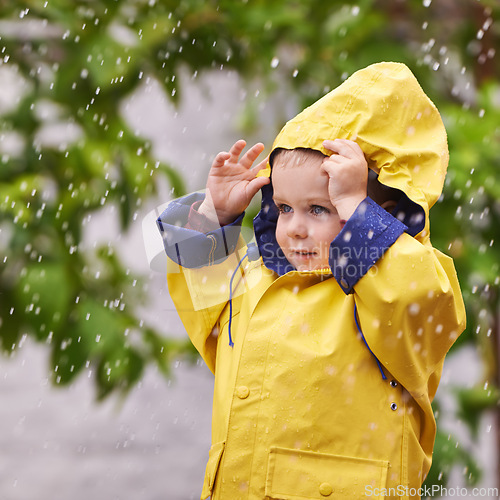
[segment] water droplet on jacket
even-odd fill
[[[411,315],[417,315],[420,311],[420,305],[417,303],[412,303],[411,305],[410,303],[408,310]]]

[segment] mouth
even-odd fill
[[[291,254],[295,257],[300,258],[309,258],[313,257],[317,255],[317,252],[313,251],[303,250],[291,250]]]

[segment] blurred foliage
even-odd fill
[[[461,417],[474,428],[478,412],[498,405],[498,318],[500,186],[496,178],[500,163],[500,66],[496,48],[500,46],[499,3],[495,0],[425,0],[421,2],[378,0],[327,2],[320,0],[76,0],[26,0],[19,2],[0,1],[1,81],[15,83],[19,98],[0,99],[0,340],[7,355],[28,336],[47,343],[52,355],[52,370],[55,383],[69,384],[84,368],[93,371],[100,398],[115,390],[126,391],[139,379],[146,364],[155,361],[166,374],[171,359],[187,349],[185,343],[172,341],[142,323],[136,308],[146,300],[140,281],[117,258],[115,245],[86,249],[83,234],[92,216],[108,206],[115,211],[119,231],[126,231],[146,198],[154,194],[157,177],[167,177],[176,195],[183,194],[183,180],[176,169],[153,158],[148,140],[138,136],[120,114],[120,105],[142,84],[157,80],[174,103],[186,98],[184,74],[194,80],[204,72],[234,70],[268,97],[280,92],[299,97],[299,107],[309,104],[361,67],[382,60],[401,61],[410,67],[442,113],[449,134],[450,169],[442,199],[431,212],[434,245],[454,256],[468,310],[468,329],[457,344],[473,343],[482,353],[485,364],[484,379],[494,391],[487,398],[457,396]],[[261,111],[250,102],[240,121],[249,133],[261,123]],[[462,452],[451,459],[438,433],[435,464],[441,468],[445,460],[471,461]]]
[[[466,423],[471,431],[473,438],[477,438],[479,433],[480,418],[483,411],[487,409],[491,408],[497,404],[500,398],[500,390],[496,387],[490,389],[486,383],[483,387],[463,388],[456,388],[455,390],[458,403],[458,416],[462,421]]]
[[[433,464],[425,483],[431,492],[433,486],[440,486],[446,487],[449,475],[454,466],[461,465],[468,485],[476,485],[481,476],[481,470],[472,456],[468,451],[462,448],[457,440],[450,435],[438,428],[435,441],[433,456]]]

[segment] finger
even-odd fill
[[[358,145],[352,141],[350,141],[343,139],[336,139],[334,140],[326,140],[323,142],[323,146],[331,151],[348,158],[353,158],[359,155],[360,149]]]
[[[246,191],[247,195],[249,198],[250,201],[262,187],[270,182],[270,178],[268,177],[256,177],[247,184]]]
[[[339,167],[346,165],[346,159],[341,156],[336,156],[335,160],[328,161],[324,161],[321,166],[321,168],[329,177],[336,176],[341,170]],[[338,161],[337,158],[341,158]]]
[[[325,163],[329,163],[333,165],[337,165],[345,163],[348,158],[340,154],[332,154],[331,156],[324,159],[322,163],[325,164]]]
[[[260,155],[265,148],[264,144],[260,143],[257,143],[249,149],[241,159],[240,164],[246,168],[250,168],[259,155]]]
[[[329,158],[324,160],[321,166],[322,168],[330,177],[336,175],[338,171],[350,161],[350,160],[340,155],[336,154]]]
[[[230,157],[230,154],[227,152],[219,152],[215,158],[212,164],[213,169],[214,168],[221,168]]]
[[[323,162],[321,166],[321,170],[323,170],[329,177],[334,173],[335,167],[334,165],[330,163]]]
[[[268,164],[269,158],[269,156],[266,157],[266,158],[261,161],[261,162],[251,169],[252,171],[255,175],[261,170],[266,169]]]
[[[239,140],[234,143],[232,147],[230,148],[229,153],[231,156],[231,161],[236,162],[237,162],[241,153],[245,147],[246,145],[246,141],[244,140]]]
[[[357,144],[354,140],[346,139],[339,139],[340,142],[348,148],[353,151],[354,154],[359,155],[364,155],[358,143]]]

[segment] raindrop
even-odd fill
[[[483,30],[486,31],[489,29],[493,22],[493,19],[490,17],[488,17],[483,24]]]
[[[409,309],[408,309],[410,314],[413,315],[417,315],[420,311],[420,306],[417,302],[410,304]]]

